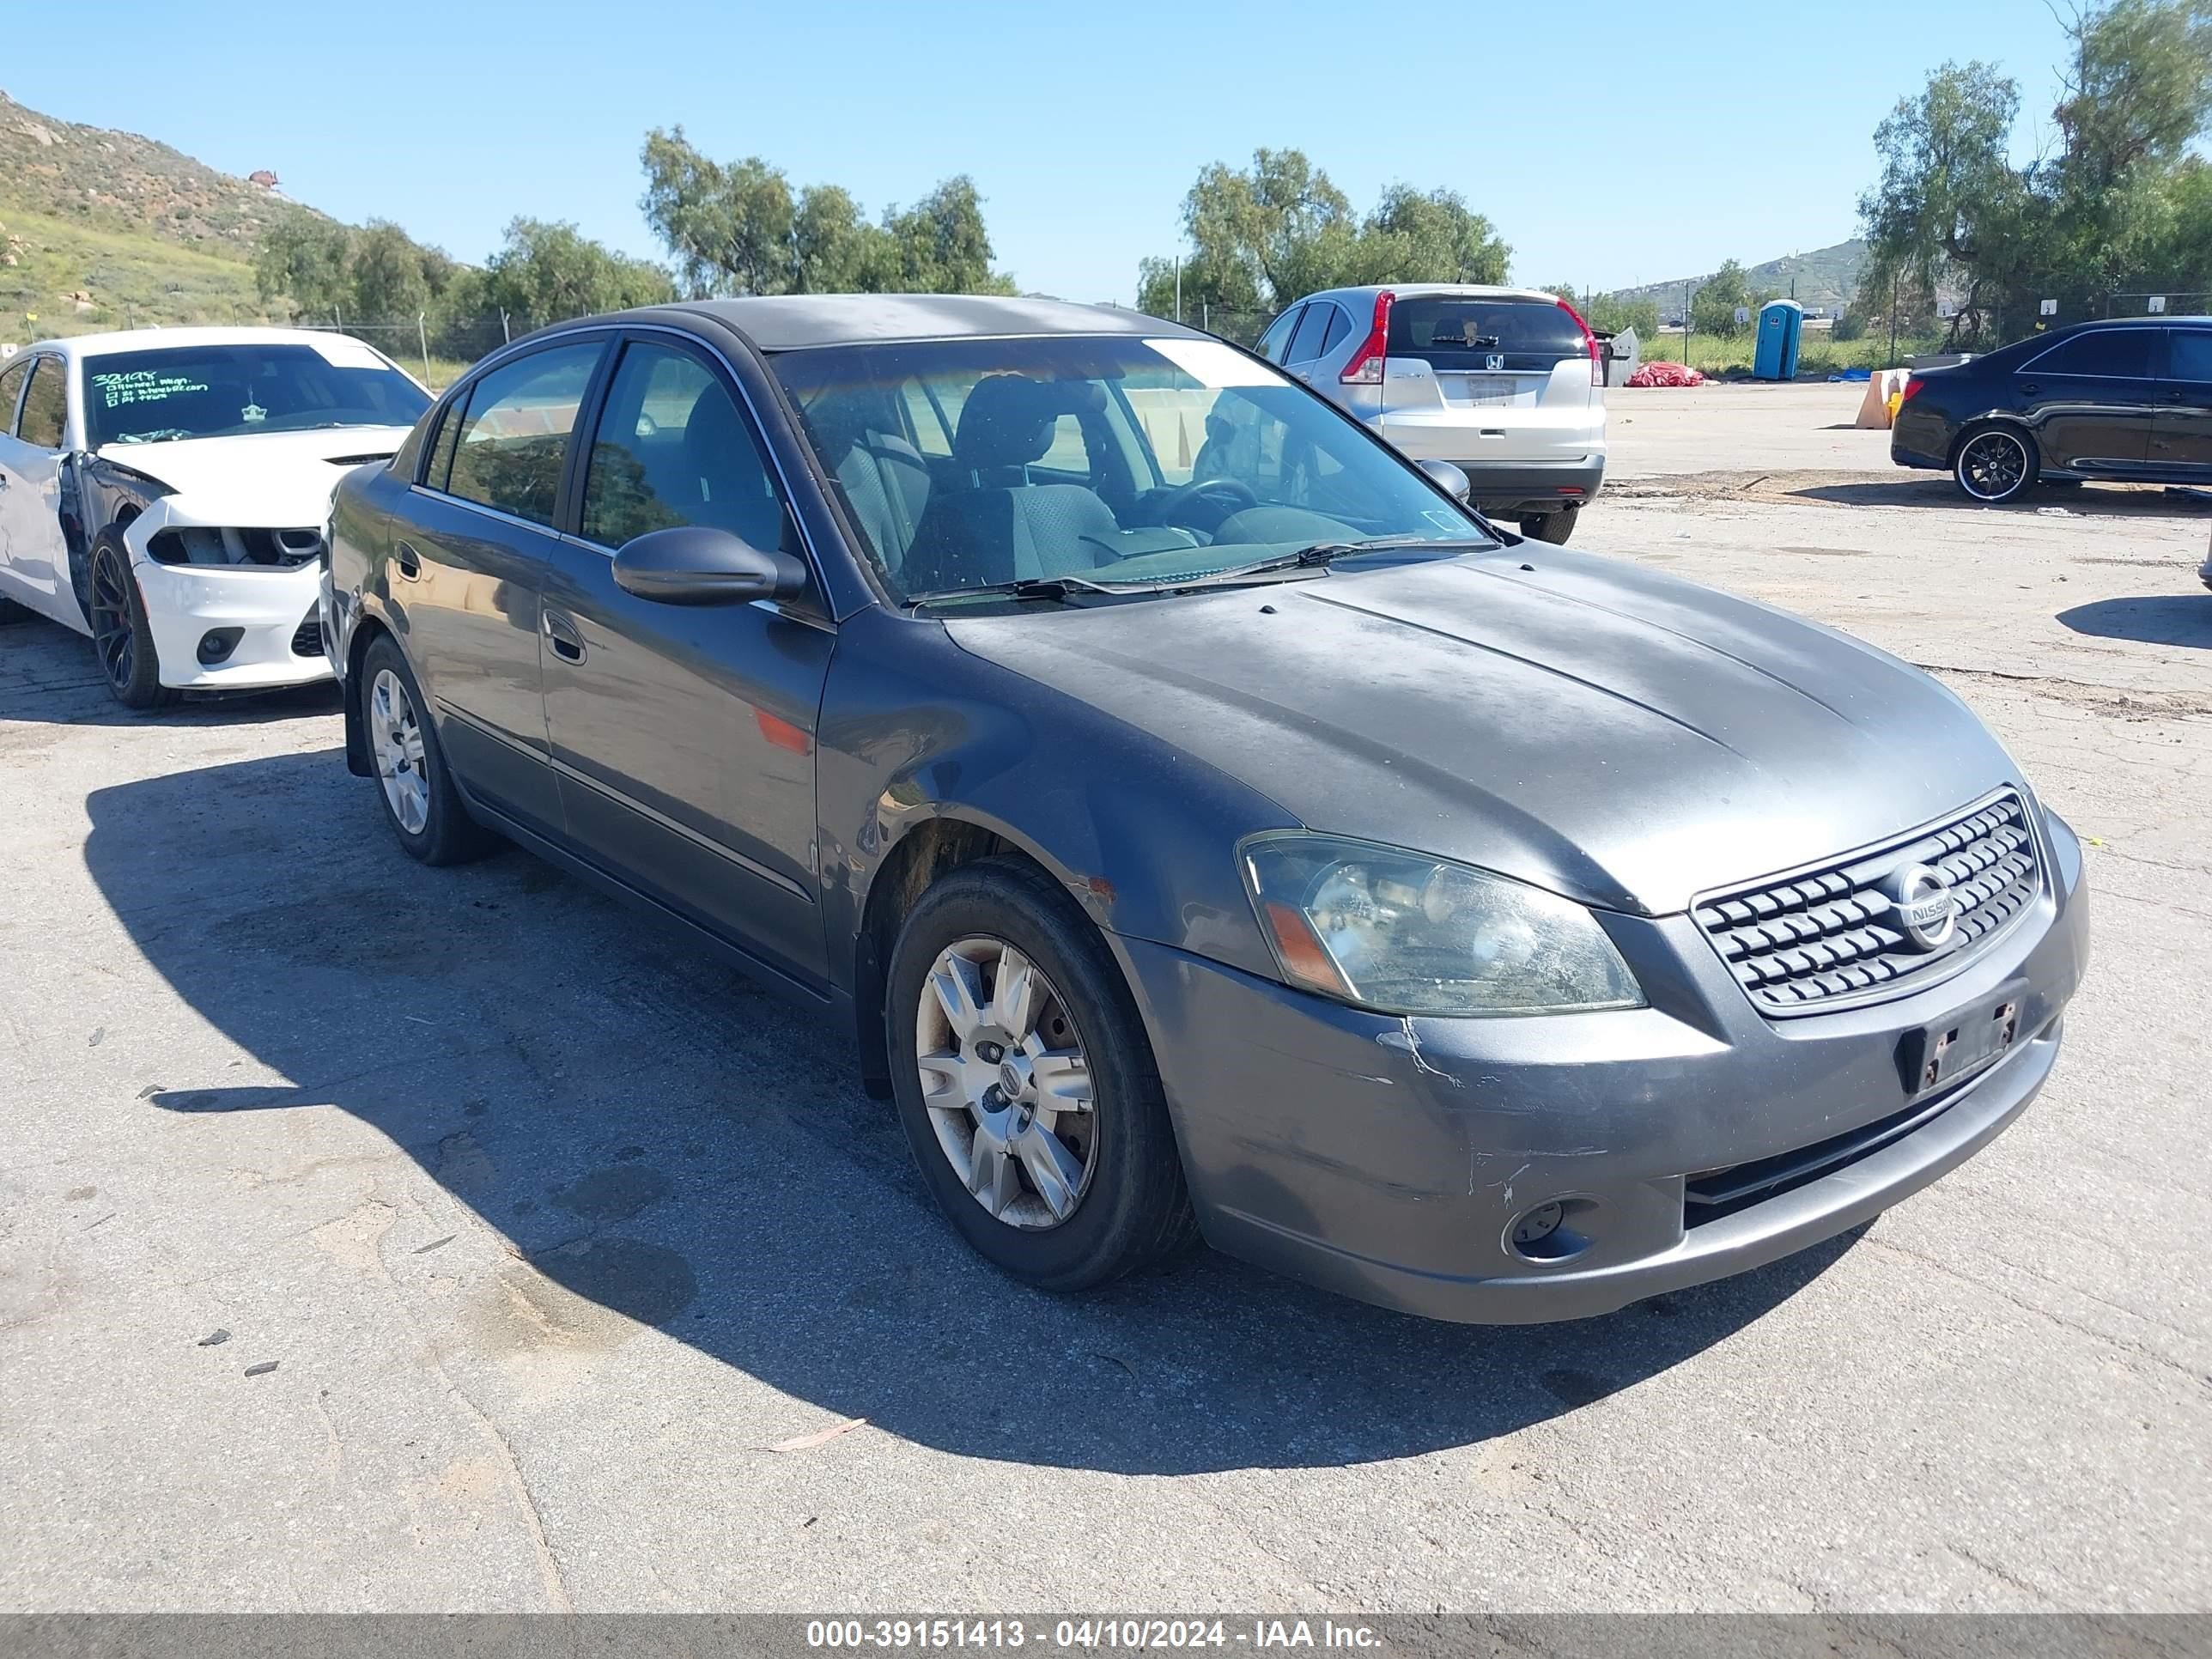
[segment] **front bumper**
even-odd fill
[[[311,683],[331,678],[319,620],[319,562],[312,562],[287,568],[252,565],[173,564],[155,561],[144,550],[150,535],[135,523],[127,539],[164,687],[206,691],[243,690]],[[211,633],[235,629],[238,636],[216,662],[202,661],[202,643]]]
[[[2087,962],[2087,914],[2079,844],[2054,819],[2046,849],[2050,884],[2033,909],[1967,968],[1946,982],[1887,1003],[1777,1022],[1760,1016],[1688,917],[1605,919],[1655,1005],[1636,1011],[1516,1019],[1394,1019],[1346,1008],[1165,946],[1121,940],[1175,1116],[1191,1192],[1206,1237],[1224,1251],[1356,1297],[1427,1316],[1476,1322],[1528,1322],[1582,1317],[1766,1263],[1859,1224],[1970,1158],[2025,1108],[2050,1074],[2060,1042],[2062,1014]],[[1905,1035],[2002,1000],[2017,1004],[2019,1038],[2003,1060],[1933,1100],[1908,1104],[1897,1060]],[[1686,1201],[1692,1176],[1784,1158],[1897,1118],[1910,1124],[1874,1148],[1733,1207],[1708,1208]],[[1565,1254],[1532,1261],[1509,1241],[1516,1218],[1551,1200],[1567,1209]]]

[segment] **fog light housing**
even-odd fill
[[[1573,1224],[1596,1207],[1595,1200],[1571,1197],[1544,1201],[1522,1211],[1507,1224],[1502,1243],[1508,1252],[1523,1261],[1543,1267],[1557,1266],[1579,1256],[1590,1247],[1593,1239]]]
[[[202,636],[197,649],[198,660],[203,666],[214,666],[229,659],[242,638],[243,629],[240,628],[222,628],[210,630]]]

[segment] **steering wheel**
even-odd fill
[[[1152,513],[1161,523],[1181,523],[1181,515],[1194,505],[1202,501],[1222,507],[1213,520],[1217,524],[1233,514],[1257,505],[1257,495],[1250,486],[1233,477],[1216,477],[1191,482],[1172,489],[1157,499]]]

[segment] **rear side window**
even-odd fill
[[[1321,355],[1327,356],[1334,352],[1351,331],[1352,325],[1349,314],[1340,307],[1333,304],[1328,307],[1329,317],[1326,334],[1321,347]]]
[[[1565,309],[1551,301],[1455,297],[1449,295],[1414,295],[1398,298],[1390,310],[1387,350],[1390,356],[1419,358],[1442,368],[1547,371],[1565,358],[1586,357],[1589,349],[1580,329]]]
[[[1321,355],[1329,317],[1334,308],[1329,305],[1314,302],[1307,307],[1291,338],[1284,359],[1288,364],[1309,362]]]
[[[583,396],[603,349],[599,341],[551,347],[494,370],[475,383],[452,456],[447,490],[453,495],[542,525],[553,525],[566,449]]]
[[[30,366],[29,359],[25,359],[0,372],[0,434],[13,434],[16,404]]]
[[[2062,374],[2130,379],[2147,377],[2150,371],[2150,345],[2154,331],[2144,328],[2087,331],[2063,342],[2022,367],[2022,374]]]
[[[2175,330],[2169,334],[2169,378],[2178,380],[2212,383],[2212,331]]]
[[[680,526],[707,526],[731,532],[757,549],[777,550],[786,540],[784,507],[759,443],[728,392],[703,362],[687,353],[659,345],[635,343],[628,347],[614,377],[592,443],[582,510],[582,534],[587,539],[611,548],[650,532]]]
[[[34,362],[17,428],[21,441],[37,447],[55,451],[62,447],[66,416],[65,368],[59,360],[46,356]]]

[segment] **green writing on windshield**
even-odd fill
[[[104,408],[112,409],[128,404],[157,403],[176,396],[209,392],[209,384],[184,374],[165,374],[150,369],[121,373],[96,373],[88,377]]]

